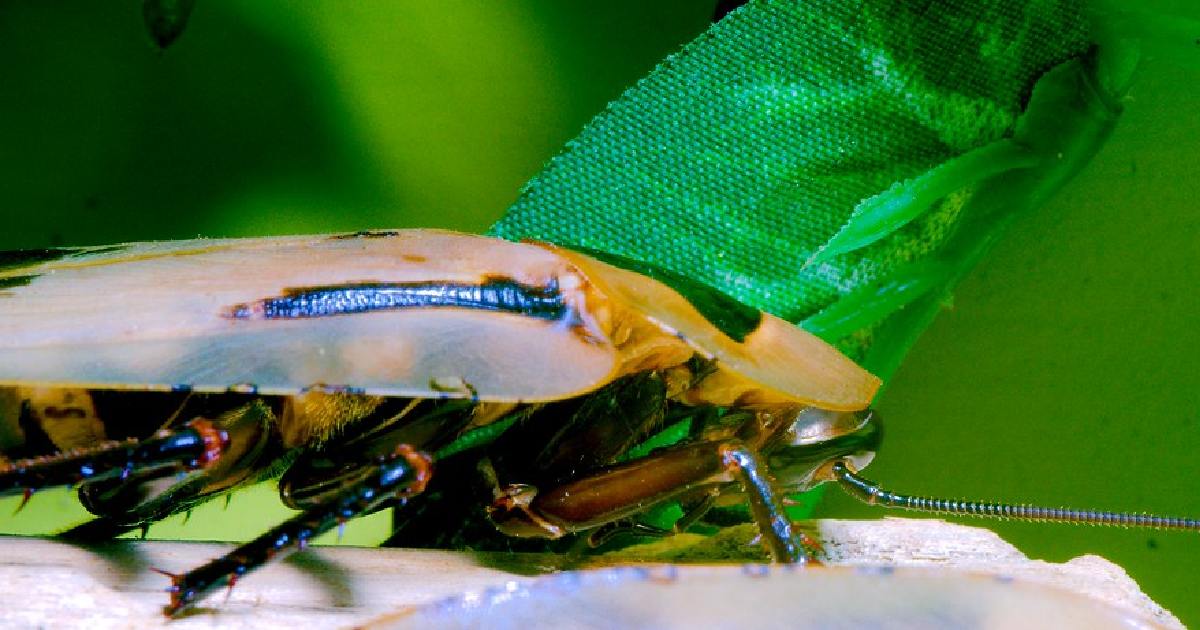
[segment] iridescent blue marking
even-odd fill
[[[555,283],[542,287],[527,286],[506,279],[492,279],[479,284],[469,284],[445,282],[391,283],[363,283],[286,289],[282,295],[231,307],[227,316],[236,319],[300,319],[417,308],[462,308],[511,313],[547,320],[562,320],[569,312]]]

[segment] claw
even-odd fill
[[[225,600],[227,603],[237,582],[239,577],[240,576],[236,573],[230,573],[228,579],[227,577],[228,585],[225,596]]]
[[[28,504],[34,493],[34,488],[25,488],[22,495],[22,500],[14,511],[14,515],[19,514]]]
[[[800,543],[808,553],[810,560],[813,560],[817,557],[824,555],[824,551],[819,540],[803,532],[797,532]]]
[[[165,576],[170,579],[172,584],[163,591],[171,594],[178,593],[179,589],[179,585],[182,580],[183,574],[174,573],[155,567],[149,567],[150,571]]]

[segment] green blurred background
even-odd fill
[[[152,47],[142,25],[140,2],[68,3],[10,0],[0,6],[0,249],[207,236],[248,236],[420,225],[481,232],[515,199],[519,188],[606,103],[707,26],[714,3],[689,1],[578,3],[373,2],[351,3],[250,0],[199,3],[185,35],[164,54]],[[1200,126],[1198,74],[1150,58],[1131,93],[1125,117],[1101,155],[1048,206],[1025,218],[957,291],[955,301],[919,342],[879,404],[888,430],[883,450],[869,471],[874,479],[906,492],[1200,516],[1200,391],[1200,333],[1195,326],[1200,276]],[[1200,622],[1200,605],[1193,593],[1200,546],[1195,535],[999,523],[993,528],[1032,556],[1055,560],[1096,552],[1124,566],[1152,596],[1187,622]],[[205,505],[185,525],[180,517],[150,529],[150,536],[211,540],[244,539],[284,517],[270,487],[235,495],[230,506]],[[84,518],[68,492],[46,492],[18,515],[2,517],[5,532],[43,532]],[[346,542],[371,545],[386,536],[386,514],[349,526]],[[882,514],[829,493],[824,516],[871,518]],[[1193,0],[1160,0],[1151,8],[1200,16]]]

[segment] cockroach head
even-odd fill
[[[810,407],[800,411],[782,440],[769,449],[768,458],[770,469],[781,489],[790,492],[804,491],[822,482],[815,474],[819,469],[836,460],[849,460],[858,470],[866,467],[873,459],[882,438],[882,428],[877,412],[871,409],[849,412],[828,410]]]

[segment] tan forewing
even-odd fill
[[[293,393],[312,386],[347,387],[378,395],[478,397],[485,400],[552,400],[588,391],[609,380],[615,368],[614,350],[600,334],[581,334],[577,327],[516,314],[452,308],[388,310],[289,320],[239,319],[228,316],[232,307],[283,294],[296,288],[371,283],[449,282],[471,284],[499,277],[539,288],[574,272],[557,254],[533,246],[447,232],[410,230],[363,235],[189,241],[133,244],[0,271],[0,384],[53,384],[121,388],[166,388],[185,386],[201,390],[247,387],[263,393]]]
[[[718,372],[699,385],[710,390],[694,392],[693,399],[719,404],[800,402],[828,409],[849,411],[867,408],[880,385],[879,379],[862,368],[823,340],[777,317],[764,313],[760,326],[740,342],[728,337],[678,293],[657,280],[604,263],[575,252],[547,246],[573,262],[601,293],[657,323],[666,333],[677,335],[703,355],[716,359]]]

